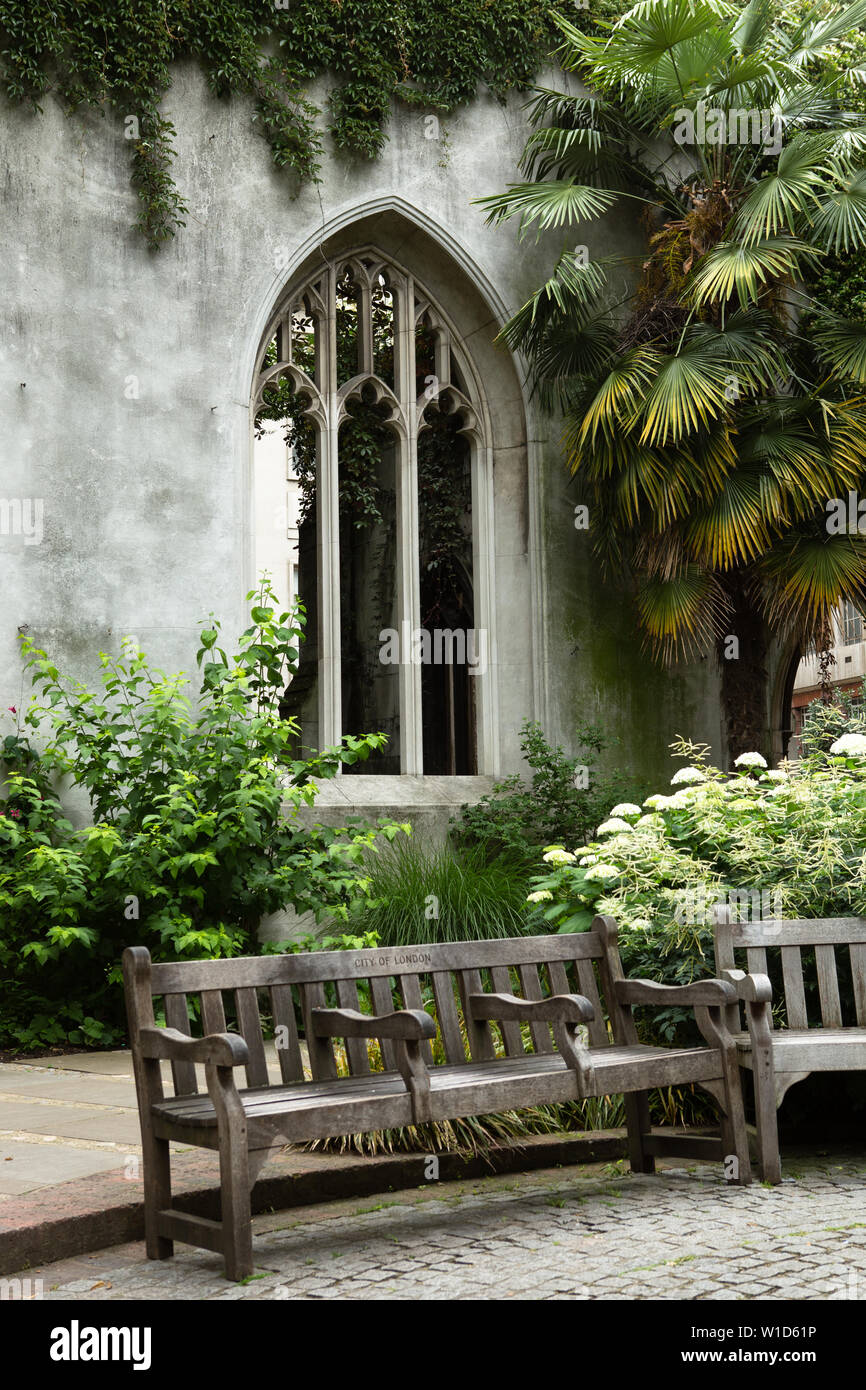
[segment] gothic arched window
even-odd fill
[[[286,694],[286,711],[299,719],[304,746],[321,748],[338,742],[342,735],[384,730],[389,744],[383,756],[358,765],[359,772],[449,775],[495,770],[494,663],[491,603],[492,488],[487,410],[474,364],[443,313],[410,273],[370,247],[324,262],[320,271],[286,292],[263,340],[253,401],[256,421],[280,421],[286,430],[289,470],[298,492],[297,585],[307,610],[307,637],[298,671]]]

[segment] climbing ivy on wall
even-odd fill
[[[52,91],[70,112],[89,106],[113,113],[131,146],[132,180],[141,201],[139,225],[152,249],[185,225],[186,204],[171,175],[176,130],[159,105],[171,86],[171,63],[194,59],[203,66],[211,91],[222,99],[236,93],[252,99],[257,126],[271,146],[275,163],[292,171],[298,180],[316,179],[322,154],[321,112],[308,95],[309,83],[325,75],[332,84],[324,122],[338,150],[369,159],[381,151],[393,100],[443,113],[472,98],[482,83],[502,101],[510,90],[528,87],[552,44],[551,5],[544,0],[0,0],[0,84],[10,99],[36,107]],[[598,1],[613,11],[612,0]]]

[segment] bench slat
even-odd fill
[[[578,993],[589,999],[595,1011],[595,1016],[588,1026],[590,1040],[593,1046],[605,1046],[610,1042],[604,1011],[601,1004],[595,973],[591,959],[581,959],[576,962],[576,971],[578,979]]]
[[[424,1010],[424,1006],[419,979],[417,975],[400,975],[398,979],[398,986],[406,1008],[414,1010]],[[432,1049],[429,1041],[425,1040],[420,1043],[421,1055],[427,1065],[432,1067]]]
[[[366,1039],[354,1037],[344,1039],[351,1075],[369,1074],[370,1068]],[[357,985],[354,980],[338,980],[336,985],[338,1007],[361,1011]]]
[[[527,964],[520,964],[519,971],[524,999],[529,1000],[538,1000],[544,997],[537,966],[534,962]],[[555,1051],[551,1038],[549,1024],[533,1021],[530,1026],[535,1054],[548,1054]]]
[[[782,946],[781,956],[787,1015],[788,1027],[798,1029],[808,1028],[808,1021],[804,988],[801,948],[797,946]]]
[[[153,963],[151,971],[151,990],[154,995],[185,992],[189,994],[218,989],[305,982],[397,976],[405,972],[418,973],[486,967],[497,964],[514,965],[543,962],[549,959],[570,960],[601,957],[602,945],[593,932],[538,937],[512,938],[490,941],[437,943],[416,948],[378,947],[360,951],[294,953],[274,956],[225,958],[221,960]],[[866,924],[861,938],[866,942]]]
[[[464,1019],[469,1042],[472,1060],[476,1062],[495,1059],[495,1049],[489,1021],[475,1019],[467,1006],[467,999],[471,994],[484,992],[479,969],[472,969],[459,971],[459,983]]]
[[[853,944],[849,947],[850,955],[857,1024],[861,1027],[866,1027],[866,944]]]
[[[560,961],[550,961],[548,965],[548,972],[551,994],[568,994],[572,992],[570,986],[566,968],[564,963]],[[553,1032],[559,1050],[564,1053],[568,1050],[569,1038],[563,1025],[554,1023]]]
[[[314,1008],[327,1007],[324,986],[320,980],[300,985],[301,1003],[306,1039],[313,1079],[337,1078],[338,1073],[332,1040],[328,1038],[320,1038],[315,1035],[312,1023],[311,1013]]]
[[[455,997],[453,977],[450,972],[433,972],[432,979],[438,1022],[448,1064],[457,1065],[467,1063],[466,1047],[461,1030]]]
[[[201,995],[202,1021],[203,1034],[208,1035],[227,1031],[222,994],[220,990],[202,990]]]
[[[830,944],[822,944],[815,947],[820,1002],[823,1028],[842,1028],[841,1008],[838,985],[834,946]]]
[[[525,1056],[525,1051],[520,1024],[514,1020],[498,1021],[507,1056]],[[514,994],[510,972],[506,966],[493,966],[489,970],[493,991],[497,993]]]
[[[247,1081],[250,1087],[268,1086],[269,1080],[256,987],[243,987],[235,990],[235,997],[239,1031],[247,1044],[249,1052],[249,1060],[246,1066]]]
[[[747,966],[749,973],[760,973],[767,974],[768,970],[766,950],[764,946],[750,947],[746,948]]]
[[[377,977],[370,980],[371,995],[375,1012],[379,1014],[386,1014],[394,1011],[395,1007],[390,979]],[[388,1071],[395,1070],[397,1066],[394,1042],[390,1039],[380,1039],[379,1043],[381,1050],[384,1069]]]
[[[299,1082],[304,1080],[303,1063],[298,1036],[296,1014],[291,985],[273,985],[270,990],[275,1030],[279,1028],[286,1031],[277,1035],[279,1042],[285,1045],[277,1045],[277,1054],[283,1083]]]
[[[191,1037],[191,1031],[187,998],[185,994],[165,995],[164,1001],[167,1026]],[[190,1062],[178,1061],[171,1064],[175,1095],[193,1095],[198,1093],[195,1065]]]
[[[733,947],[799,945],[807,947],[822,943],[831,944],[866,943],[866,918],[848,918],[783,920],[769,919],[763,921],[725,925],[722,929],[729,939]]]

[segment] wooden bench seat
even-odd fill
[[[735,1044],[724,1018],[737,996],[732,985],[702,980],[681,988],[624,979],[613,920],[599,917],[589,933],[366,950],[152,964],[144,947],[127,948],[123,963],[143,1144],[147,1251],[151,1258],[168,1258],[177,1239],[222,1252],[230,1279],[251,1273],[250,1189],[269,1153],[291,1143],[620,1094],[625,1096],[631,1166],[651,1173],[657,1155],[725,1158],[727,1176],[745,1184],[751,1177]],[[212,1148],[220,1154],[222,1222],[205,1221],[171,1206],[169,1142]],[[647,1093],[653,1088],[691,1083],[704,1087],[718,1102],[722,1137],[697,1139],[678,1132],[651,1133]],[[692,1005],[705,1046],[666,1048],[641,1044],[632,1015],[633,1006],[667,1006]],[[270,1078],[264,1044],[263,1013],[274,1031],[281,1078]],[[174,1096],[165,1096],[162,1068],[170,1062]],[[166,1028],[155,1024],[154,999],[162,999]],[[204,1065],[207,1090],[201,1094],[197,1069]]]
[[[237,1090],[247,1118],[249,1136],[295,1144],[334,1134],[344,1132],[343,1124],[352,1132],[364,1130],[375,1108],[376,1127],[389,1128],[414,1124],[410,1095],[399,1072],[385,1072],[330,1081]],[[456,1118],[477,1113],[477,1086],[484,1086],[492,1112],[580,1100],[576,1075],[560,1055],[502,1059],[476,1065],[435,1067],[430,1074],[431,1120]],[[609,1046],[602,1057],[593,1057],[597,1095],[615,1094],[629,1086],[636,1064],[642,1067],[647,1089],[712,1079],[718,1074],[718,1063],[708,1048],[668,1049],[639,1045],[628,1047]],[[201,1144],[200,1131],[218,1129],[215,1104],[206,1096],[182,1097],[168,1099],[152,1106],[155,1130],[176,1139],[181,1126],[197,1133],[195,1142]]]
[[[835,1070],[866,1069],[866,1028],[821,1029],[814,1028],[803,1030],[775,1029],[773,1037],[774,1068],[781,1073],[805,1070],[807,1074],[813,1070]],[[753,1041],[747,1030],[733,1035],[738,1048],[743,1054],[742,1065],[751,1070],[754,1066]]]
[[[715,973],[735,987],[739,1002],[728,1010],[728,1026],[735,1040],[740,1065],[754,1073],[757,1153],[764,1182],[781,1182],[777,1111],[790,1087],[815,1071],[866,1071],[866,918],[732,922],[730,908],[720,905],[714,911]],[[773,1001],[784,1009],[783,1022],[774,1017]],[[847,980],[849,997],[843,1000],[842,979]]]

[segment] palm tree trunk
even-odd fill
[[[735,574],[726,576],[725,585],[734,607],[727,623],[728,631],[716,643],[721,672],[721,700],[729,764],[742,752],[755,751],[762,753],[769,760],[771,752],[767,713],[768,683],[767,665],[769,634],[764,621],[748,593],[744,575]]]

